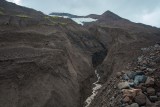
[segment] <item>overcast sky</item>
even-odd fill
[[[46,14],[48,14],[52,12],[66,12],[78,15],[87,15],[92,13],[97,14],[101,14],[107,10],[109,10],[117,14],[122,17],[130,20],[135,22],[139,22],[154,26],[160,27],[160,0],[8,0],[6,1],[10,1],[20,5],[36,9],[37,10],[39,10],[45,13]]]

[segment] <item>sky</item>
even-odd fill
[[[142,23],[153,26],[160,27],[160,0],[6,0],[12,2],[13,2],[22,6],[28,7],[41,11],[46,14],[48,14],[52,12],[64,12],[73,14],[78,15],[98,14],[101,14],[106,11],[109,10],[122,17],[138,23]]]

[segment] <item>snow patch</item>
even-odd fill
[[[71,18],[67,16],[60,16],[56,15],[52,15],[50,16],[54,16],[66,18],[70,18],[71,19],[78,24],[84,25],[85,22],[93,22],[97,20],[98,19],[88,18]]]
[[[77,23],[82,25],[86,22],[92,22],[97,20],[98,19],[88,18],[70,18]]]

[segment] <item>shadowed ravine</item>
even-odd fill
[[[100,79],[100,77],[97,71],[98,70],[95,70],[95,74],[97,78],[97,81],[93,83],[94,87],[92,89],[92,95],[87,98],[85,102],[86,103],[85,107],[89,107],[89,106],[94,98],[97,94],[98,92],[98,88],[99,90],[102,86],[102,85],[98,83]]]

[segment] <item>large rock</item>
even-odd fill
[[[138,70],[134,73],[136,73],[136,75],[144,75],[146,74],[142,71]]]
[[[147,94],[150,95],[155,95],[155,89],[151,87],[150,87],[148,88],[147,89]]]
[[[160,107],[160,101],[157,101],[153,107]]]
[[[149,96],[150,101],[154,102],[158,100],[158,97],[156,96]]]
[[[155,81],[154,78],[148,77],[147,78],[147,79],[145,83],[146,86],[153,86]]]
[[[125,89],[129,88],[129,82],[121,82],[118,84],[118,88],[121,89]]]
[[[140,89],[124,89],[122,90],[123,94],[123,97],[128,96],[132,99],[135,98],[135,97],[137,94],[142,92],[142,90]]]
[[[136,75],[136,72],[132,71],[129,71],[127,74],[127,75],[130,79],[134,79]]]
[[[134,103],[129,106],[131,107],[138,107],[140,106],[136,103]]]
[[[127,96],[123,98],[122,102],[125,103],[130,103],[131,101],[130,97]]]
[[[145,75],[139,75],[135,76],[135,77],[134,81],[135,85],[139,85],[141,83],[145,83],[145,82],[147,78]]]
[[[146,103],[146,97],[143,93],[139,93],[135,98],[135,102],[141,106],[145,105]]]
[[[156,96],[157,95],[159,98],[160,96],[160,92],[157,92]]]
[[[148,107],[152,106],[152,102],[147,98],[149,97],[146,97],[146,106]]]
[[[130,78],[126,75],[128,74],[124,74],[122,77],[123,80],[129,80]]]

